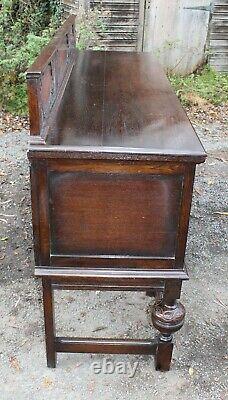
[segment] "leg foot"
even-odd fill
[[[155,355],[155,366],[156,370],[163,371],[169,371],[172,357],[173,347],[173,342],[172,340],[167,342],[165,342],[159,339]]]
[[[47,366],[50,368],[55,368],[56,366],[56,362],[55,339],[55,333],[54,310],[54,304],[53,291],[50,280],[44,279],[42,283],[43,287],[43,300],[44,312],[45,332],[46,348]]]

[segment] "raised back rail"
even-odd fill
[[[74,62],[75,50],[75,16],[71,15],[58,30],[52,40],[43,50],[35,62],[29,69],[27,72],[27,78],[29,106],[31,142],[45,143],[50,119],[58,106]]]

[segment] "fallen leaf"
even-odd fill
[[[213,185],[214,183],[214,181],[212,180],[208,180],[207,183],[209,186]]]
[[[46,388],[50,388],[53,384],[53,380],[47,377],[45,377],[43,382],[42,386]]]
[[[192,376],[194,375],[194,370],[191,366],[189,369],[189,375]]]
[[[185,97],[187,101],[194,105],[199,106],[204,110],[204,106],[206,108],[207,104],[208,106],[208,101],[200,97],[198,94],[194,93],[186,93],[184,97]]]
[[[20,372],[21,368],[18,360],[15,356],[11,356],[9,359],[10,364],[12,368],[18,372]]]

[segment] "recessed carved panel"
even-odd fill
[[[182,186],[182,177],[177,175],[163,176],[159,175],[91,173],[85,172],[53,172],[49,174],[50,186],[50,214],[52,231],[51,240],[52,254],[103,255],[117,255],[163,257],[174,257]]]

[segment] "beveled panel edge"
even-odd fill
[[[124,285],[120,285],[109,283],[102,284],[86,283],[87,284],[70,282],[69,281],[65,282],[60,281],[54,282],[56,281],[52,280],[51,283],[52,288],[58,290],[87,290],[98,291],[96,290],[103,291],[127,291],[142,292],[154,290],[155,291],[163,291],[164,289],[165,284],[163,281],[159,282],[154,282],[152,286],[150,285],[152,284],[137,285],[139,286],[135,285],[133,286],[128,284]]]
[[[84,160],[80,159],[48,159],[46,160],[48,167],[49,173],[53,174],[58,173],[79,172],[94,174],[106,174],[110,173],[115,174],[126,175],[135,174],[140,175],[151,174],[155,175],[159,174],[164,175],[178,175],[182,176],[189,169],[188,164],[175,162],[173,161],[168,164],[160,160],[155,162],[148,161],[142,160],[96,160],[88,159]]]
[[[83,268],[90,268],[97,265],[101,268],[126,268],[126,263],[129,268],[140,268],[144,269],[157,268],[161,269],[174,268],[175,266],[175,256],[171,257],[136,256],[114,255],[66,255],[50,254],[50,262],[54,268],[69,267],[73,267],[76,263],[76,267]]]

